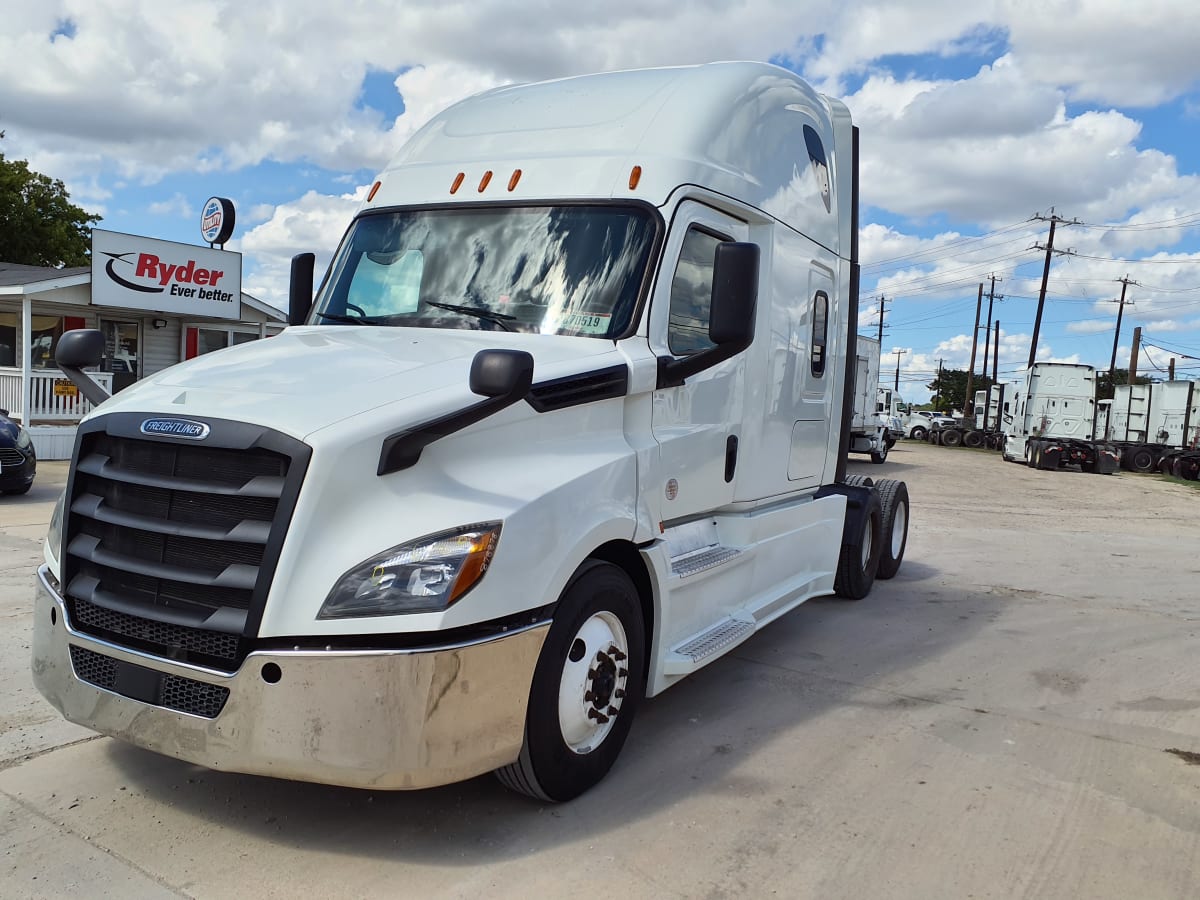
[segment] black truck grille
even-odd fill
[[[229,696],[228,688],[150,669],[110,657],[82,647],[71,645],[70,650],[72,665],[78,678],[92,685],[147,703],[206,718],[215,718],[222,710]]]
[[[63,582],[69,617],[76,629],[107,641],[171,659],[230,671],[240,664],[257,629],[277,559],[309,457],[309,447],[271,430],[220,420],[205,420],[212,430],[205,441],[143,436],[137,427],[146,417],[122,412],[85,423],[78,438],[64,526]]]

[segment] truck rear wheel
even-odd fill
[[[875,483],[879,494],[882,508],[882,536],[879,561],[876,576],[880,579],[889,579],[895,576],[899,571],[905,550],[909,520],[909,498],[906,484],[902,481],[890,479],[883,479]]]
[[[1132,470],[1139,473],[1147,473],[1153,471],[1155,461],[1153,453],[1149,448],[1141,447],[1134,450],[1130,457],[1129,465]]]
[[[963,442],[963,436],[961,432],[956,429],[946,429],[941,432],[941,443],[945,446],[955,447],[960,446]]]
[[[874,582],[879,565],[882,537],[882,505],[877,490],[871,490],[861,515],[855,518],[856,525],[854,534],[844,536],[834,586],[835,593],[840,597],[856,600],[866,596]],[[847,508],[848,526],[851,516],[851,510]]]
[[[966,447],[973,448],[978,448],[983,446],[984,442],[984,437],[982,433],[978,431],[967,431],[963,437],[963,443]]]
[[[644,622],[637,591],[628,575],[616,565],[592,559],[581,568],[562,595],[535,670],[527,709],[524,745],[517,761],[496,771],[504,786],[543,801],[562,802],[575,798],[602,780],[614,763],[628,735],[636,708],[644,690],[645,660]]]

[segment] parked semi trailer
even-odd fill
[[[1001,417],[1004,434],[1003,456],[1005,460],[1025,463],[1035,469],[1054,469],[1078,465],[1083,471],[1109,474],[1115,472],[1119,464],[1119,453],[1113,446],[1094,438],[1096,407],[1095,391],[1096,381],[1094,368],[1086,365],[1059,363],[1036,363],[1017,376],[1003,403]]]
[[[859,336],[857,340],[856,364],[852,415],[850,429],[850,452],[869,454],[873,463],[882,464],[886,459],[888,452],[894,441],[889,431],[886,420],[879,410],[879,389],[880,343],[875,339]]]
[[[1200,389],[1194,381],[1180,381],[1115,386],[1113,399],[1107,406],[1107,420],[1097,426],[1097,432],[1120,450],[1122,467],[1137,472],[1157,471],[1195,480],[1200,474]]]
[[[899,568],[909,516],[904,483],[851,484],[846,472],[856,357],[858,261],[858,137],[846,105],[817,93],[790,71],[754,62],[601,74],[496,89],[449,107],[416,133],[368,192],[313,299],[313,254],[293,260],[290,327],[278,336],[202,356],[141,381],[110,399],[82,370],[99,362],[105,344],[99,331],[68,331],[57,347],[58,364],[99,408],[80,424],[65,495],[55,511],[38,580],[32,653],[35,685],[69,720],[151,750],[216,769],[375,789],[415,789],[497,771],[504,785],[546,801],[568,800],[601,780],[616,760],[639,704],[714,661],[809,598],[837,593],[855,599]]]

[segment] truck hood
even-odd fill
[[[251,342],[184,362],[134,384],[100,406],[95,414],[129,411],[252,421],[301,439],[332,424],[421,394],[427,400],[418,406],[438,405],[437,392],[448,392],[443,404],[453,405],[475,397],[467,387],[471,361],[479,350],[497,348],[525,350],[533,354],[535,383],[624,360],[612,342],[592,338],[479,331],[352,326],[295,326],[272,338]]]

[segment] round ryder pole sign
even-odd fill
[[[235,214],[233,202],[229,199],[215,196],[208,199],[203,206],[202,213],[201,231],[203,239],[211,244],[223,246],[232,233],[235,223]]]

